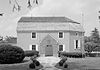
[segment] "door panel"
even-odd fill
[[[53,56],[53,49],[52,45],[46,45],[45,50],[45,56]]]

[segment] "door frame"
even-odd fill
[[[46,45],[45,50],[45,56],[53,56],[53,45]],[[49,55],[49,53],[50,53],[50,54]]]

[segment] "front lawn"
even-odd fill
[[[33,62],[29,59],[31,58],[25,58],[23,62],[22,63],[10,64],[0,64],[0,70],[31,70],[29,67],[29,64]],[[35,69],[31,69],[33,70]]]
[[[76,70],[74,69],[79,70],[100,70],[100,57],[88,57],[84,58],[68,58],[67,62],[68,66],[68,70]],[[60,68],[62,68],[58,66],[58,65],[57,63],[56,67]]]

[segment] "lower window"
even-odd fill
[[[63,45],[59,45],[59,51],[63,51]]]
[[[36,45],[32,45],[32,50],[36,50]]]

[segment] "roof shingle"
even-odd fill
[[[56,23],[64,22],[68,22],[80,24],[80,23],[74,21],[68,18],[64,17],[23,17],[17,22],[58,22]]]

